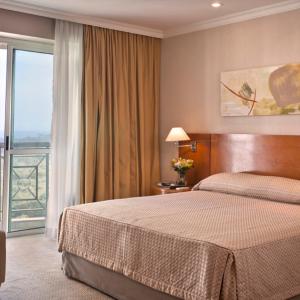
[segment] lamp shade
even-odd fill
[[[186,133],[183,128],[179,127],[175,127],[171,129],[166,139],[167,142],[172,142],[185,141],[190,140],[189,136]]]

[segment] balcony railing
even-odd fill
[[[49,184],[49,156],[48,152],[43,154],[23,155],[11,155],[10,170],[9,215],[9,232],[29,229],[42,228],[45,226],[46,215]]]
[[[12,154],[10,158],[9,190],[8,221],[8,231],[10,232],[21,231],[31,229],[43,228],[45,225],[47,205],[49,186],[49,153],[39,153],[37,154]],[[3,182],[3,171],[4,153],[3,149],[0,149],[2,154],[1,157],[0,169],[1,173],[1,182]]]

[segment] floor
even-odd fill
[[[111,300],[113,299],[85,285],[73,280],[68,279],[61,270],[60,266],[61,256],[57,250],[57,245],[55,241],[51,241],[47,239],[42,235],[10,238],[7,239],[7,275],[6,282],[0,287],[0,300],[54,300],[58,299],[77,300]]]

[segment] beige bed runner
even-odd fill
[[[225,194],[202,191],[195,191],[176,194],[108,201],[77,206],[66,209],[62,217],[59,240],[59,251],[65,251],[84,258],[89,261],[123,274],[145,285],[180,298],[192,299],[284,299],[300,294],[300,205],[294,205]]]

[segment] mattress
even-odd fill
[[[285,299],[300,294],[300,205],[276,202],[248,197],[205,191],[194,191],[183,193],[115,200],[76,206],[65,209],[61,220],[59,240],[59,250],[81,257],[90,262],[121,274],[146,286],[182,299]]]

